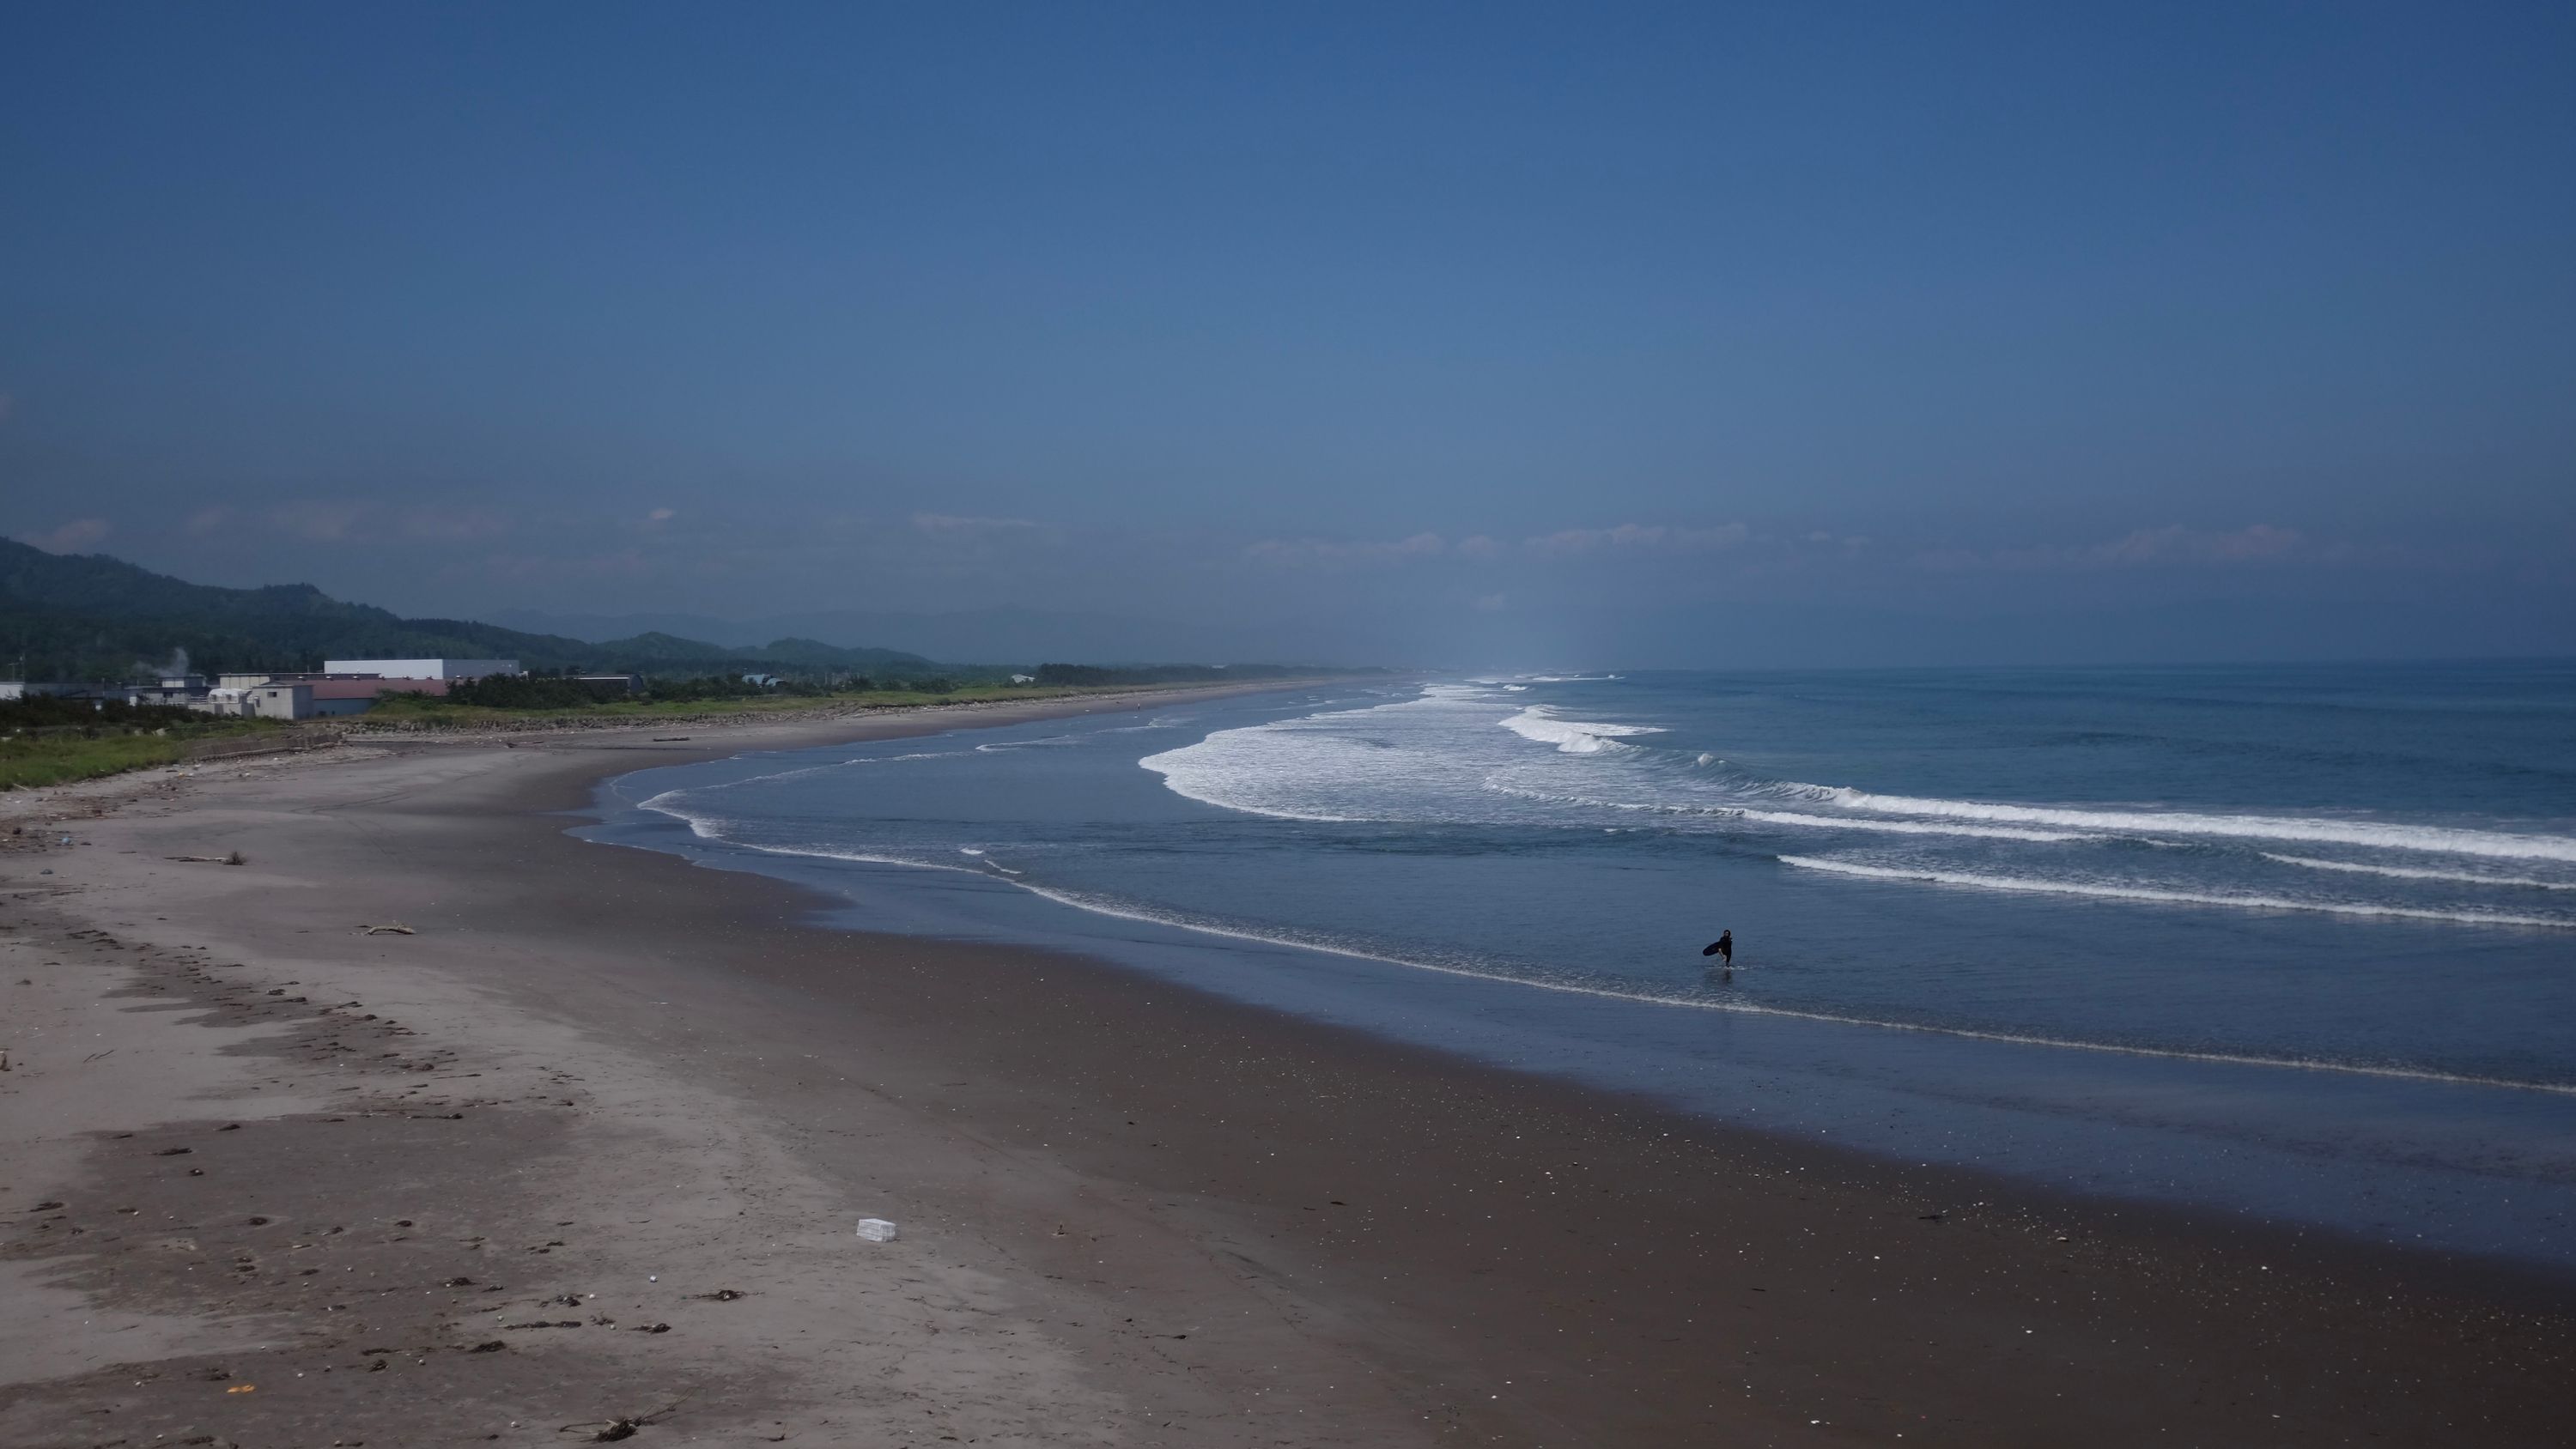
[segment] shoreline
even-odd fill
[[[2071,1201],[1963,1169],[1913,1169],[1227,1003],[1090,957],[832,929],[800,887],[571,839],[560,816],[607,778],[653,763],[1006,722],[943,710],[916,717],[729,729],[687,752],[644,740],[396,745],[244,772],[81,822],[94,847],[6,856],[11,981],[35,944],[75,960],[55,915],[113,922],[124,957],[160,962],[167,994],[204,993],[220,965],[178,953],[183,941],[247,963],[216,978],[261,994],[331,974],[362,1001],[418,996],[402,1019],[488,1075],[570,1060],[751,1153],[829,1224],[782,1227],[799,1252],[731,1321],[815,1333],[901,1254],[856,1255],[846,1220],[889,1215],[1002,1307],[913,1328],[932,1343],[988,1317],[1043,1345],[1044,1373],[976,1402],[990,1436],[1032,1442],[1707,1442],[1713,1437],[1979,1443],[2328,1441],[2365,1435],[2549,1443],[2576,1336],[2567,1287],[2521,1271],[2123,1203]],[[85,1310],[132,1298],[160,1322],[193,1301],[174,1284],[144,1292],[23,1226],[33,1192],[70,1202],[120,1145],[211,1089],[250,1094],[239,1084],[139,1088],[115,1117],[24,1155],[16,1119],[0,1140],[63,1181],[0,1183],[1,1267],[71,1274]],[[693,1300],[668,1334],[506,1332],[479,1365],[546,1359],[512,1394],[633,1374],[636,1355],[686,1345],[703,1375],[761,1360],[757,1332],[729,1338]],[[851,1362],[823,1359],[748,1377],[738,1402],[694,1398],[688,1415],[849,1433]],[[617,1175],[598,1143],[649,1130],[604,1101],[518,1135]],[[0,1383],[0,1442],[23,1442],[30,1409],[61,1410],[111,1387],[86,1376]],[[252,859],[241,871],[160,861],[230,832]],[[877,1433],[943,1412],[937,1385],[883,1414]],[[91,1027],[171,1032],[171,1012],[107,1010]],[[668,1150],[653,1159],[701,1203],[726,1199]],[[420,935],[350,936],[354,915],[392,916]],[[47,980],[74,1014],[96,973]],[[576,1244],[542,1256],[596,1254],[611,1279],[622,1249]],[[675,1252],[725,1258],[730,1229]],[[172,1416],[209,1394],[167,1379]],[[17,1073],[0,1078],[0,1118],[24,1101]],[[367,1129],[429,1130],[391,1107]],[[38,886],[32,860],[80,866]],[[1152,706],[1178,693],[1057,711]],[[269,1124],[303,1129],[310,1105]],[[1046,1418],[1079,1402],[1082,1426]]]
[[[1771,992],[1715,991],[1683,974],[1589,974],[1485,934],[1478,950],[1442,949],[1446,923],[1477,931],[1472,902],[1412,908],[1345,873],[1350,916],[1122,886],[1120,873],[1080,865],[1020,872],[1018,855],[1127,838],[1048,824],[1054,798],[1118,800],[1110,820],[1145,822],[1185,882],[1202,846],[1226,858],[1311,833],[1237,818],[1181,823],[1218,812],[1173,802],[1128,760],[1158,747],[1113,730],[1027,774],[986,803],[971,782],[834,786],[846,756],[914,760],[963,750],[965,740],[751,755],[706,767],[648,768],[597,791],[592,811],[607,823],[574,834],[804,887],[827,925],[1086,953],[1183,987],[1470,1061],[1660,1103],[1684,1116],[1912,1164],[1930,1160],[1996,1174],[2008,1193],[2133,1208],[2151,1205],[2225,1224],[2264,1222],[2411,1252],[2429,1250],[2576,1282],[2562,1089],[2363,1062],[2260,1056],[2134,1040],[2067,1038],[1817,1010]],[[1205,715],[1167,746],[1213,729],[1317,709],[1270,695],[1262,707]],[[829,790],[830,809],[799,805],[795,785]],[[1629,937],[1601,947],[1608,960],[1655,943]],[[1236,874],[1239,889],[1268,890],[1270,870]],[[1543,927],[1594,908],[1567,898]],[[974,762],[952,757],[900,770],[958,770]],[[1019,741],[1063,732],[1046,724],[1006,732]],[[743,803],[721,792],[742,783],[761,793]]]

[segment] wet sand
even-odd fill
[[[790,886],[565,837],[565,816],[603,776],[706,752],[952,727],[937,715],[728,733],[418,744],[140,779],[13,807],[121,800],[68,826],[78,844],[0,851],[0,1163],[0,1395],[0,1444],[576,1442],[561,1426],[669,1411],[636,1435],[705,1443],[1562,1444],[2565,1443],[2564,1390],[2576,1381],[2576,1288],[2505,1269],[2113,1204],[2070,1202],[1963,1172],[1909,1168],[1689,1121],[1645,1103],[1481,1068],[1216,1000],[1076,956],[816,928],[813,900]],[[894,1244],[857,1240],[860,1215],[898,1220]],[[241,850],[240,867],[167,860]]]

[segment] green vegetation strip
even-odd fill
[[[0,703],[0,789],[30,788],[64,783],[179,762],[196,742],[279,733],[275,722],[220,718],[177,708],[41,698]]]
[[[92,738],[51,736],[0,737],[0,788],[36,787],[86,779],[175,762],[181,754],[182,741],[149,735],[117,734]]]
[[[831,711],[842,712],[913,707],[1025,701],[1139,692],[1188,686],[1101,685],[1084,687],[965,685],[938,692],[890,688],[849,691],[816,690],[735,697],[605,698],[583,702],[507,707],[418,694],[385,694],[370,712],[348,721],[356,730],[385,725],[449,725],[540,724],[551,720],[582,721],[689,719]]]

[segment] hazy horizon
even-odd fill
[[[2576,631],[2576,18],[2561,7],[1851,10],[1322,8],[1289,15],[828,7],[94,8],[26,6],[0,64],[0,533],[227,586],[297,581],[416,617],[891,618],[928,636],[1055,642],[1084,657],[1286,659],[1466,668],[2099,663],[2564,655]]]
[[[2523,652],[2410,653],[2383,649],[2344,654],[2265,652],[2262,635],[2201,654],[2156,653],[2149,635],[2134,650],[2072,658],[2032,652],[2006,658],[1993,647],[1994,621],[1970,619],[1920,631],[1908,640],[1830,660],[1766,656],[1753,647],[1720,664],[1681,663],[1608,651],[1550,656],[1528,648],[1488,651],[1508,658],[1416,658],[1319,647],[1240,628],[1193,625],[1185,621],[1005,608],[932,613],[901,611],[823,611],[736,618],[688,613],[579,614],[505,608],[483,620],[511,628],[601,642],[658,632],[741,648],[801,637],[844,647],[891,647],[946,662],[1299,663],[1387,667],[1443,673],[1494,673],[1707,668],[1865,670],[1917,667],[1958,668],[2212,667],[2309,664],[2550,663],[2576,660],[2576,651],[2564,646]]]

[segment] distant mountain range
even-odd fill
[[[896,648],[943,660],[1077,660],[1112,663],[1240,658],[1247,642],[1241,620],[1208,625],[1081,612],[1043,612],[1016,606],[954,612],[834,611],[771,615],[740,621],[682,612],[611,615],[500,611],[493,618],[516,629],[588,640],[612,640],[655,631],[740,647],[792,636],[845,647],[862,644]],[[1289,639],[1268,641],[1279,655],[1312,653]]]
[[[239,589],[189,583],[104,555],[61,555],[0,539],[0,675],[45,679],[119,679],[172,666],[181,651],[196,672],[314,669],[326,658],[454,657],[517,658],[529,670],[581,669],[672,676],[760,671],[787,674],[863,673],[887,679],[919,678],[944,671],[924,655],[893,649],[839,646],[808,638],[774,636],[758,645],[693,639],[659,629],[639,629],[623,638],[587,639],[463,620],[402,618],[382,608],[339,601],[304,583]]]

